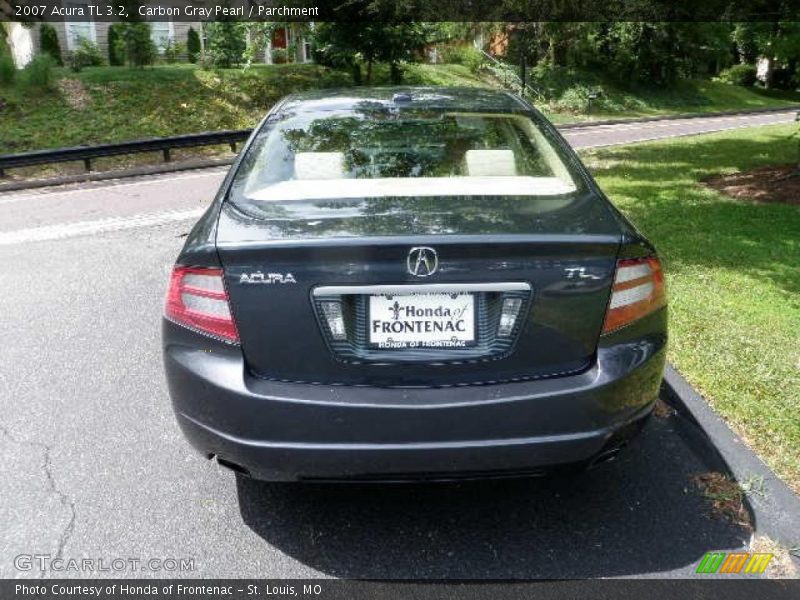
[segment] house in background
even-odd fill
[[[313,62],[311,42],[306,35],[306,28],[299,24],[291,24],[274,29],[270,39],[264,44],[258,44],[264,49],[254,58],[258,62],[269,64],[290,62],[295,63],[308,63]],[[112,22],[89,20],[85,21],[60,21],[48,23],[56,30],[62,60],[66,58],[67,53],[77,49],[81,39],[85,39],[96,45],[100,53],[104,58],[108,57],[108,35]],[[40,51],[41,45],[40,23],[34,25],[12,22],[6,24],[8,44],[17,67],[22,68]],[[181,44],[186,47],[190,27],[199,33],[202,48],[207,42],[202,22],[171,21],[150,21],[152,40],[159,53],[163,53],[165,47],[169,44]],[[82,2],[65,2],[65,6],[81,6]]]
[[[303,26],[299,24],[291,24],[286,26],[276,28],[273,32],[270,41],[266,44],[262,61],[269,65],[277,62],[285,62],[308,63],[313,62],[312,46]]]
[[[63,59],[67,53],[78,48],[80,39],[85,39],[96,45],[103,57],[108,57],[108,34],[110,27],[115,23],[100,21],[65,21],[49,23],[56,31]],[[180,43],[186,46],[188,33],[190,27],[200,32],[202,23],[198,22],[151,21],[151,38],[158,52],[162,54],[167,43]],[[39,37],[39,27],[34,27],[35,49],[40,49]]]

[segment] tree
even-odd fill
[[[151,38],[151,27],[139,13],[139,8],[142,4],[140,0],[119,0],[118,4],[125,8],[127,15],[123,22],[116,24],[118,39],[122,41],[117,43],[117,49],[123,46],[125,59],[131,67],[142,67],[153,64],[157,55],[157,50]]]
[[[49,54],[56,62],[59,66],[64,64],[63,63],[61,55],[61,50],[56,31],[53,26],[47,23],[42,23],[40,26],[40,51],[43,53]]]
[[[187,53],[189,62],[196,63],[201,52],[201,46],[200,37],[196,30],[192,27],[190,27],[187,33]]]
[[[436,37],[436,26],[430,23],[408,22],[369,22],[362,16],[350,20],[318,24],[314,31],[315,43],[321,63],[333,66],[351,68],[354,81],[357,85],[361,82],[361,62],[366,63],[366,75],[364,81],[368,86],[372,83],[374,63],[381,61],[389,63],[392,83],[400,83],[402,79],[401,62],[414,60],[416,54],[430,41]]]
[[[125,55],[126,60],[131,67],[141,68],[145,66],[153,64],[157,55],[157,51],[151,37],[151,28],[149,23],[143,22],[125,22],[118,24],[120,38],[123,42]]]
[[[111,24],[108,30],[107,42],[108,44],[108,61],[110,66],[120,66],[124,64],[125,60],[125,45],[124,41],[121,37],[119,24]]]
[[[206,26],[208,41],[206,53],[217,67],[226,68],[237,66],[243,62],[246,48],[246,24],[230,20],[221,20],[210,23]]]
[[[355,85],[361,85],[363,80],[356,46],[353,42],[361,27],[361,23],[353,21],[342,21],[335,23],[325,22],[317,24],[314,30],[314,44],[316,48],[317,62],[328,66],[350,70]]]

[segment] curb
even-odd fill
[[[84,173],[43,179],[20,181],[0,184],[0,192],[15,191],[79,183],[144,176],[231,165],[236,157],[230,158],[190,160],[179,162],[138,167],[129,169]]]
[[[557,129],[562,130],[585,128],[596,126],[627,124],[702,118],[709,118],[731,116],[758,114],[766,114],[796,111],[800,111],[800,105],[789,105],[781,108],[755,109],[750,109],[731,111],[727,111],[712,113],[690,113],[679,115],[668,115],[636,118],[620,119],[614,119],[569,123],[555,126]]]
[[[667,365],[664,377],[665,400],[704,431],[718,453],[738,482],[745,482],[754,478],[763,479],[763,489],[746,494],[753,512],[756,532],[763,534],[789,548],[800,545],[800,499],[747,445],[726,423],[672,365]]]

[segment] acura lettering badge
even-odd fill
[[[427,247],[414,247],[409,252],[407,260],[407,268],[409,273],[414,276],[421,277],[426,277],[434,274],[438,268],[438,257],[437,253],[433,248]]]

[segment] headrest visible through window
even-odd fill
[[[517,172],[513,151],[501,149],[503,150],[470,150],[465,153],[466,171],[466,175],[471,176],[516,176]]]
[[[294,163],[294,178],[300,180],[318,180],[339,179],[343,177],[344,171],[344,154],[341,152],[301,152],[295,154]]]

